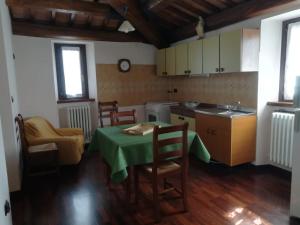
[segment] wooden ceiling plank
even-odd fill
[[[72,23],[71,22],[72,13],[68,13],[56,12],[55,17],[55,24],[62,26],[66,26]]]
[[[30,10],[28,9],[23,8],[19,7],[15,7],[10,9],[11,15],[13,18],[18,19],[25,19],[25,20],[30,18]]]
[[[184,7],[180,7],[182,6],[176,4],[172,5],[172,9],[173,7],[179,14],[180,15],[182,14],[191,18],[192,19],[197,19],[199,16],[199,14],[195,13],[192,11],[191,11]]]
[[[217,14],[211,16],[207,18],[206,23],[208,30],[212,30],[216,29],[238,22],[252,18],[258,16],[263,15],[270,12],[275,11],[277,7],[282,5],[285,4],[293,2],[297,2],[297,0],[250,0],[250,1],[243,3],[231,8],[229,8]]]
[[[161,48],[169,46],[169,45],[165,40],[165,39],[162,35],[158,30],[154,24],[153,24],[148,20],[147,20],[143,14],[142,10],[139,6],[137,1],[133,0],[105,0],[104,2],[108,4],[116,11],[122,16],[130,22],[145,38],[148,42],[154,44],[156,47]],[[125,6],[129,7],[125,16]]]
[[[175,20],[172,18],[168,16],[169,17],[167,17],[162,14],[156,14],[155,16],[159,19],[155,22],[159,23],[159,21],[162,21],[164,23],[168,24],[168,25],[170,28],[174,27],[178,27],[178,22],[175,18]]]
[[[148,0],[145,7],[147,10],[155,12],[158,12],[168,7],[173,4],[176,0]]]
[[[37,37],[58,38],[62,39],[83,40],[103,41],[128,42],[145,42],[145,39],[140,35],[135,32],[128,34],[118,32],[114,31],[99,31],[66,27],[61,27],[49,25],[34,24],[26,22],[12,21],[12,25],[13,33],[17,35],[33,36]]]
[[[96,16],[92,16],[90,19],[90,27],[93,28],[102,28],[104,24],[106,19],[102,17]]]
[[[88,15],[80,14],[71,14],[75,16],[74,17],[72,21],[72,25],[75,27],[84,27],[88,25],[89,23],[88,18],[89,20],[89,16]]]
[[[220,9],[206,0],[199,0],[195,1],[191,0],[184,0],[182,1],[187,3],[186,4],[191,6],[196,9],[203,11],[208,14],[210,14],[215,13],[220,11]]]
[[[52,13],[51,11],[43,10],[30,10],[31,14],[31,16],[32,20],[38,23],[52,23]]]
[[[300,2],[297,0],[251,0],[241,3],[234,7],[230,8],[224,10],[219,13],[211,15],[205,19],[205,32],[221,28],[225,26],[255,17],[270,13],[277,11],[281,7],[286,4],[293,3],[297,4]],[[175,42],[187,38],[191,37],[196,35],[195,28],[198,22],[196,22],[181,28],[180,28],[173,32],[169,36],[170,42]]]
[[[205,0],[212,5],[213,5],[222,10],[227,8],[228,7],[225,2],[227,1],[221,0]]]
[[[192,17],[197,18],[200,16],[206,16],[207,14],[207,13],[201,10],[197,12],[192,7],[188,7],[187,5],[182,6],[181,4],[175,4],[171,6],[182,12],[186,14],[187,14]]]
[[[172,20],[175,19],[181,24],[186,24],[191,22],[191,20],[195,19],[190,17],[188,18],[185,16],[179,13],[178,13],[177,9],[173,10],[175,9],[168,8],[163,11],[163,15],[168,15]]]
[[[7,5],[10,7],[21,7],[33,9],[45,9],[58,12],[71,13],[80,13],[91,14],[95,15],[108,16],[111,12],[111,8],[106,4],[99,3],[93,2],[80,1],[60,0],[6,0]]]
[[[159,26],[157,27],[163,28],[163,32],[164,31],[172,29],[176,29],[177,27],[177,25],[175,21],[170,19],[171,18],[162,15],[156,14],[151,14],[149,17],[149,18],[152,22],[153,23],[157,24]]]

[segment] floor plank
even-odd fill
[[[230,168],[218,164],[210,165],[204,164],[191,157],[190,174],[188,187],[189,191],[189,212],[182,214],[182,201],[175,198],[176,194],[168,195],[168,200],[161,202],[162,220],[160,224],[167,225],[190,225],[194,224],[205,225],[229,225],[233,224],[240,225],[254,224],[293,225],[300,224],[299,220],[289,218],[290,178],[289,174],[271,167],[255,167],[251,165],[247,165]],[[105,178],[103,174],[104,167],[98,152],[90,155],[85,156],[79,166],[62,168],[60,176],[49,176],[30,179],[24,185],[24,191],[17,195],[12,195],[13,225],[135,225],[143,225],[154,224],[154,218],[151,205],[146,199],[141,198],[139,204],[129,203],[124,198],[125,194],[122,186],[114,186],[112,191],[105,187]],[[150,194],[150,187],[145,179],[141,179],[141,189],[146,193]]]

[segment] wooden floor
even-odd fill
[[[289,220],[290,176],[276,169],[268,167],[259,168],[249,165],[237,167],[233,169],[218,165],[206,165],[195,159],[191,159],[189,183],[189,201],[190,209],[188,213],[181,213],[182,207],[181,200],[175,198],[175,194],[171,196],[166,196],[167,200],[162,202],[161,209],[163,217],[160,224],[174,224],[179,225],[184,224],[223,225],[227,224],[244,225],[275,224],[280,225],[293,224],[300,224],[299,220]],[[85,157],[77,168],[63,168],[59,177],[51,176],[33,179],[25,185],[23,193],[12,196],[13,218],[14,225],[98,225],[105,224],[128,225],[141,224],[146,225],[155,223],[150,202],[142,198],[138,205],[126,201],[125,194],[121,186],[115,186],[111,192],[104,185],[103,167],[98,152]],[[148,183],[142,179],[140,188],[149,193]]]

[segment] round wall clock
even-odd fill
[[[131,68],[131,64],[130,60],[126,59],[120,59],[118,62],[119,71],[124,72],[129,72]]]

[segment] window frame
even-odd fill
[[[289,25],[293,23],[300,22],[300,17],[298,17],[296,18],[290,19],[282,22],[282,36],[281,55],[280,76],[279,87],[279,101],[286,102],[293,102],[293,100],[289,99],[285,99],[284,96],[285,76],[286,63],[287,51],[287,45],[288,37]]]
[[[58,94],[58,100],[63,101],[80,100],[89,99],[88,77],[87,68],[86,52],[86,48],[85,44],[81,44],[59,43],[54,43],[54,48],[56,67],[57,86]],[[79,48],[80,56],[81,76],[82,90],[82,97],[67,97],[65,87],[65,81],[63,64],[62,53],[62,48],[65,47],[77,47]]]

